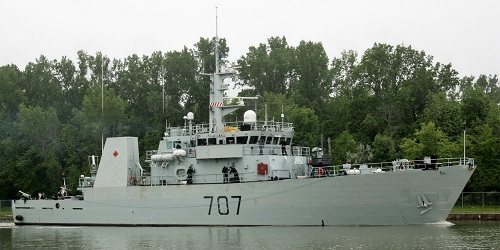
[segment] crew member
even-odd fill
[[[192,177],[195,171],[192,166],[190,166],[187,171],[187,184],[192,184],[193,182]]]
[[[240,180],[239,181],[239,176],[238,172],[233,165],[232,167],[231,165],[231,169],[229,173],[234,175],[233,176],[232,182],[239,182]]]
[[[282,155],[287,155],[286,148],[286,144],[285,140],[282,140],[280,144],[281,146]]]
[[[222,171],[223,175],[224,173],[223,183],[228,183],[228,177],[229,169],[225,166],[223,166]]]

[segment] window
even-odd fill
[[[266,144],[271,144],[273,137],[270,136],[266,138]]]
[[[258,141],[259,136],[251,136],[250,139],[249,144],[256,144]]]
[[[280,137],[274,137],[273,140],[272,144],[276,145],[279,144],[280,140],[279,141]]]
[[[237,137],[237,139],[236,143],[239,144],[246,144],[248,139],[248,136],[239,136],[241,137]]]
[[[203,145],[207,145],[207,142],[205,138],[201,138],[203,139],[198,139],[197,142],[198,147],[199,146]]]
[[[235,142],[235,138],[233,137],[227,137],[226,140],[226,144],[234,144]]]
[[[208,145],[215,145],[216,143],[216,138],[208,138]]]

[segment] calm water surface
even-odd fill
[[[0,223],[0,249],[500,249],[500,222],[460,222],[413,226],[321,227],[151,227],[66,227],[44,226],[15,226],[11,223]]]

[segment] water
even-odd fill
[[[149,227],[67,227],[45,226],[15,226],[11,223],[0,223],[0,249],[132,249],[494,249],[500,247],[500,222],[457,222],[453,224],[447,222],[433,225],[403,226],[331,227]]]

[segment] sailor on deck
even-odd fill
[[[192,166],[190,166],[187,171],[187,184],[192,184],[193,182],[192,177],[195,171]]]
[[[287,155],[286,148],[286,144],[285,140],[282,140],[280,144],[281,146],[282,155]]]
[[[240,182],[238,171],[236,170],[234,166],[231,166],[231,169],[229,173],[232,174],[233,174],[233,178],[232,178],[231,182]]]

